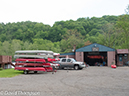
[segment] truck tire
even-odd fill
[[[78,64],[77,66],[76,64],[74,67],[75,70],[78,70],[79,68]]]
[[[81,70],[84,68],[79,68]]]
[[[61,69],[64,69],[64,67],[61,67]]]
[[[59,69],[58,67],[59,71],[61,69],[61,65],[62,64],[58,63],[59,65]]]
[[[64,67],[60,65],[60,69],[64,69]]]
[[[28,72],[27,70],[24,70],[24,73],[25,75],[29,73]]]
[[[37,71],[34,71],[34,73],[37,73]]]

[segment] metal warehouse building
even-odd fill
[[[64,57],[67,58],[74,58],[78,61],[81,61],[86,63],[90,65],[91,66],[96,66],[96,64],[103,65],[105,61],[105,66],[112,66],[110,65],[115,64],[119,61],[121,60],[117,59],[116,60],[116,56],[119,58],[119,56],[124,56],[122,57],[123,59],[124,57],[125,56],[127,56],[128,57],[128,52],[127,53],[126,51],[126,55],[125,54],[124,52],[124,54],[117,55],[115,54],[117,53],[115,49],[99,44],[95,43],[92,44],[87,46],[85,46],[83,47],[75,50],[75,52],[69,53],[65,53],[60,55],[60,58]],[[126,62],[128,59],[129,58],[127,58]]]

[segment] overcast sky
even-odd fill
[[[101,17],[104,15],[120,15],[125,14],[125,10],[127,7],[129,3],[129,0],[0,0],[0,22],[6,23],[11,22],[11,23],[14,22],[28,21],[41,22],[45,24],[48,24],[52,26],[56,21],[59,21],[64,20],[64,21],[72,19],[73,20],[77,20],[78,18],[85,17],[93,17],[93,16],[97,17]]]

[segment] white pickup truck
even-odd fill
[[[60,68],[63,69],[66,67],[69,68],[74,68],[76,70],[85,68],[87,66],[83,63],[85,62],[79,62],[72,58],[61,58],[59,62],[58,60],[58,64],[60,64]]]

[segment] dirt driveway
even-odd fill
[[[49,73],[43,73],[22,75],[11,78],[0,78],[0,96],[129,96],[129,67],[118,67],[117,69],[113,69],[108,67],[88,67],[90,68],[85,68],[82,70],[77,70],[79,71],[73,70],[58,70],[55,74]]]

